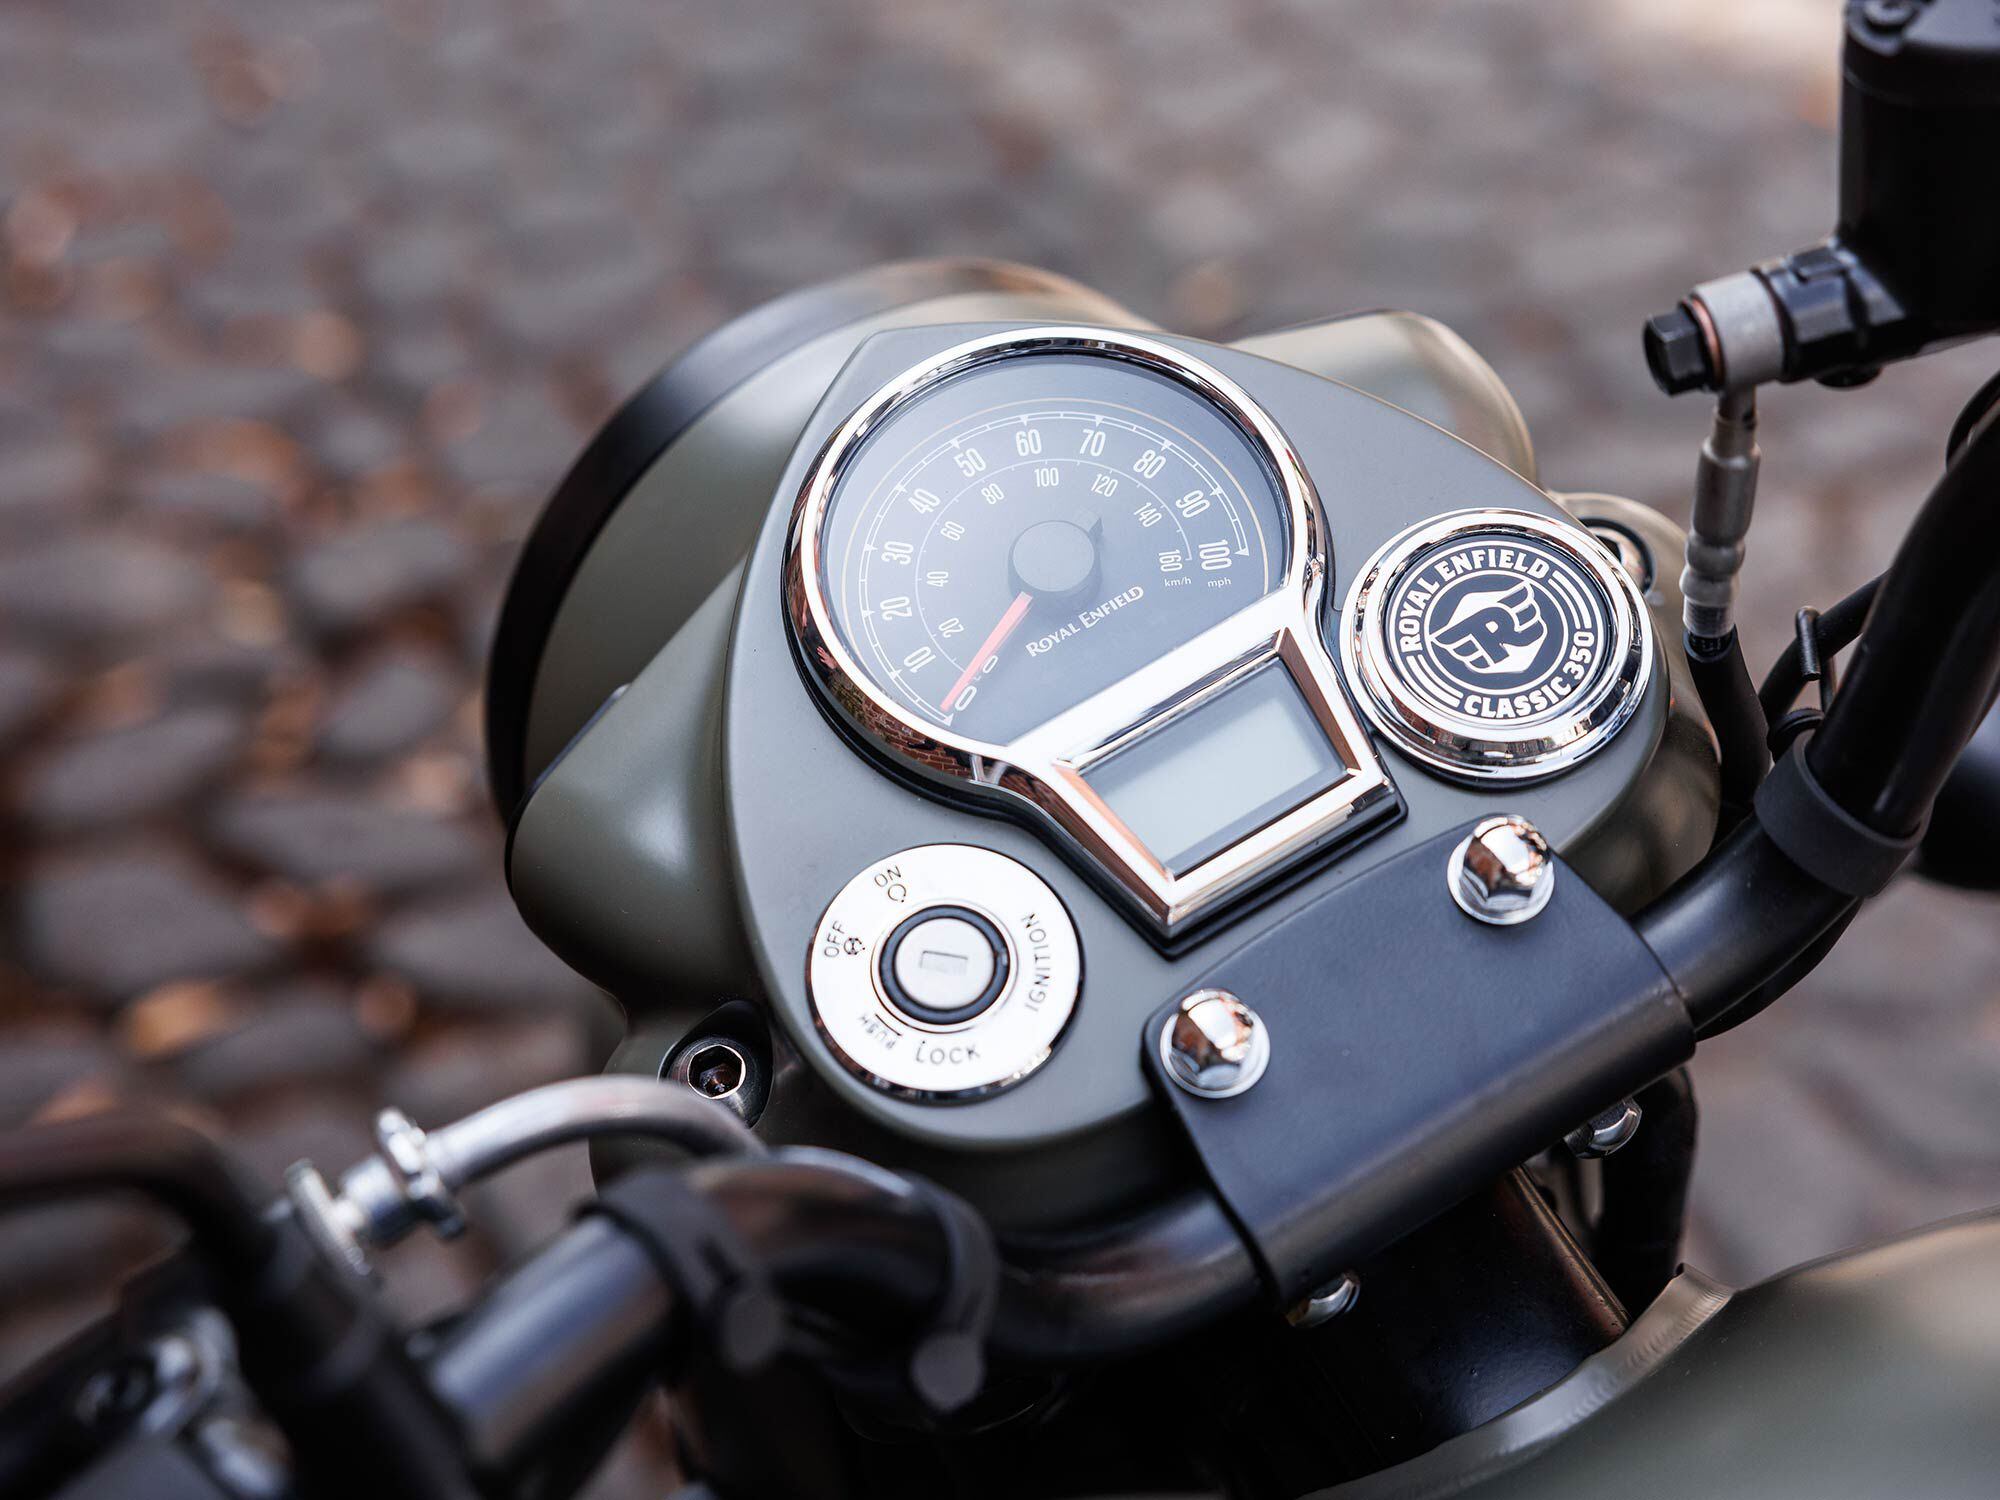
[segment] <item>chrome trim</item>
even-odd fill
[[[1451,512],[1409,528],[1379,548],[1354,578],[1337,632],[1342,664],[1368,719],[1405,755],[1449,778],[1472,783],[1540,781],[1570,768],[1608,743],[1638,709],[1651,679],[1656,648],[1649,614],[1632,578],[1588,530],[1575,522],[1517,509],[1487,508]],[[1476,531],[1523,536],[1557,549],[1597,584],[1612,626],[1610,649],[1594,666],[1593,676],[1574,705],[1562,704],[1556,712],[1496,724],[1447,710],[1412,691],[1394,665],[1387,637],[1387,604],[1404,572],[1433,549]]]
[[[880,388],[834,431],[809,470],[795,507],[785,555],[785,605],[792,636],[808,675],[865,742],[932,782],[987,800],[1025,804],[1060,845],[1111,876],[1119,893],[1160,933],[1169,936],[1394,798],[1394,788],[1343,692],[1319,625],[1329,559],[1320,503],[1299,457],[1284,434],[1241,388],[1215,368],[1159,340],[1120,331],[1063,325],[990,334],[943,351]],[[1145,667],[1004,745],[975,740],[916,719],[874,683],[840,640],[823,587],[822,535],[832,497],[858,449],[897,409],[941,383],[983,365],[1011,358],[1065,352],[1134,364],[1175,380],[1220,409],[1257,448],[1282,496],[1288,524],[1284,573],[1276,589]],[[1095,760],[1172,721],[1243,674],[1271,664],[1285,669],[1350,774],[1180,876],[1173,875],[1087,785],[1082,775]]]

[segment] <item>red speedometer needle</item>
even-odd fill
[[[998,651],[1028,611],[1034,596],[1024,590],[1014,599],[940,703],[941,711],[948,712],[960,694],[980,673],[983,664]]]

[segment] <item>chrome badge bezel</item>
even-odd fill
[[[1340,621],[1339,646],[1344,668],[1371,723],[1403,754],[1445,777],[1470,783],[1529,782],[1552,777],[1576,765],[1609,743],[1638,710],[1651,679],[1655,646],[1649,613],[1634,581],[1599,541],[1577,523],[1515,508],[1478,508],[1448,513],[1407,529],[1379,548],[1354,579]],[[1392,646],[1390,610],[1407,575],[1463,540],[1484,535],[1556,554],[1593,594],[1609,627],[1593,645],[1585,674],[1573,693],[1546,710],[1501,720],[1463,711],[1450,700],[1456,684],[1436,675],[1425,684]]]
[[[836,712],[866,743],[910,773],[964,797],[1023,811],[1066,852],[1109,878],[1111,886],[1160,937],[1173,938],[1304,854],[1324,847],[1398,804],[1395,789],[1342,688],[1320,624],[1329,564],[1320,502],[1290,441],[1246,393],[1219,370],[1159,339],[1094,327],[1052,326],[1008,330],[953,346],[883,385],[836,428],[806,474],[795,507],[786,547],[784,598],[788,627],[804,670]],[[1166,375],[1214,404],[1257,446],[1280,492],[1288,526],[1285,570],[1277,587],[1192,639],[1004,745],[971,739],[917,718],[876,685],[839,636],[823,583],[823,532],[842,476],[863,443],[902,407],[942,383],[999,360],[1064,352],[1127,362]],[[1286,671],[1349,774],[1191,868],[1176,874],[1119,818],[1085,780],[1087,769],[1265,667]]]

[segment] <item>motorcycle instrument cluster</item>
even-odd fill
[[[1718,392],[1689,532],[1629,499],[1543,490],[1522,415],[1496,373],[1446,327],[1405,312],[1328,319],[1223,345],[1169,334],[1066,277],[993,261],[912,261],[796,292],[719,328],[633,396],[573,466],[528,540],[497,625],[485,735],[514,899],[537,936],[625,1007],[609,1077],[539,1087],[427,1132],[385,1110],[375,1154],[332,1180],[299,1162],[269,1208],[198,1132],[115,1115],[34,1125],[10,1146],[7,1203],[135,1189],[185,1220],[191,1265],[133,1281],[114,1318],[56,1350],[16,1391],[5,1493],[287,1493],[281,1451],[310,1491],[418,1497],[572,1490],[649,1389],[687,1380],[682,1456],[702,1494],[1063,1493],[1125,1486],[1260,1494],[1590,1494],[1649,1467],[1699,1494],[1990,1493],[1994,1340],[1976,1338],[1995,1225],[1974,1220],[1731,1295],[1676,1265],[1696,1121],[1684,1062],[1795,983],[1920,846],[1927,877],[1989,886],[1996,764],[1965,744],[1991,706],[2000,594],[1982,549],[2000,457],[1992,381],[1961,416],[1951,461],[1886,574],[1801,627],[1759,694],[1730,618],[1755,487],[1755,387],[1773,380],[1860,384],[1883,365],[1996,328],[1990,151],[1999,56],[1989,0],[1853,3],[1848,8],[1839,229],[1817,246],[1701,286],[1646,330],[1659,383]],[[448,1317],[412,1327],[374,1295],[369,1258],[420,1229],[461,1225],[460,1191],[540,1150],[588,1139],[602,1194],[567,1230]],[[1219,1352],[1231,1398],[1180,1433],[1150,1423]],[[1817,677],[1824,711],[1771,762],[1772,720]],[[1557,1141],[1590,1161],[1648,1141],[1589,1174],[1527,1172]],[[1800,1423],[1800,1367],[1833,1421]],[[1741,1401],[1746,1387],[1785,1390],[1776,1418]],[[238,1362],[263,1411],[250,1421],[227,1371]]]
[[[921,263],[803,292],[720,332],[658,376],[585,453],[530,541],[500,632],[522,646],[494,706],[495,785],[521,787],[508,863],[513,893],[535,931],[637,1017],[620,1066],[669,1069],[692,1038],[725,1042],[759,1080],[742,1106],[772,1141],[859,1143],[874,1159],[921,1170],[1029,1233],[1088,1225],[1184,1189],[1191,1157],[1171,1143],[1157,1067],[1163,1008],[1215,988],[1257,1015],[1272,1058],[1248,1102],[1322,1088],[1363,1100],[1393,1052],[1399,1153],[1460,1120],[1451,1102],[1521,1051],[1569,1057],[1575,1014],[1507,1008],[1496,985],[1446,986],[1431,945],[1474,943],[1446,858],[1483,819],[1519,818],[1569,870],[1562,917],[1508,927],[1489,958],[1529,989],[1548,961],[1530,947],[1585,943],[1591,902],[1630,911],[1683,871],[1713,833],[1715,740],[1657,643],[1680,609],[1672,524],[1616,496],[1554,498],[1538,486],[1524,424],[1489,367],[1438,325],[1403,313],[1330,320],[1228,346],[1172,335],[1060,277],[984,263]],[[1352,1191],[1331,1204],[1359,1243],[1436,1204],[1454,1184],[1381,1162],[1343,1136]],[[1512,1150],[1575,1081],[1567,1076],[1476,1122],[1482,1150]],[[1312,983],[1259,974],[1266,957],[1304,952],[1315,933]],[[1652,1065],[1660,1039],[1638,1023],[1627,1050]],[[745,1000],[726,1014],[689,1013],[686,996]]]

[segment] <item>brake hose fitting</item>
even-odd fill
[[[1756,439],[1756,407],[1754,387],[1726,388],[1718,399],[1710,431],[1701,448],[1694,485],[1693,509],[1686,548],[1686,564],[1680,582],[1684,598],[1684,622],[1688,633],[1697,643],[1725,642],[1733,630],[1733,611],[1754,505],[1760,457]]]

